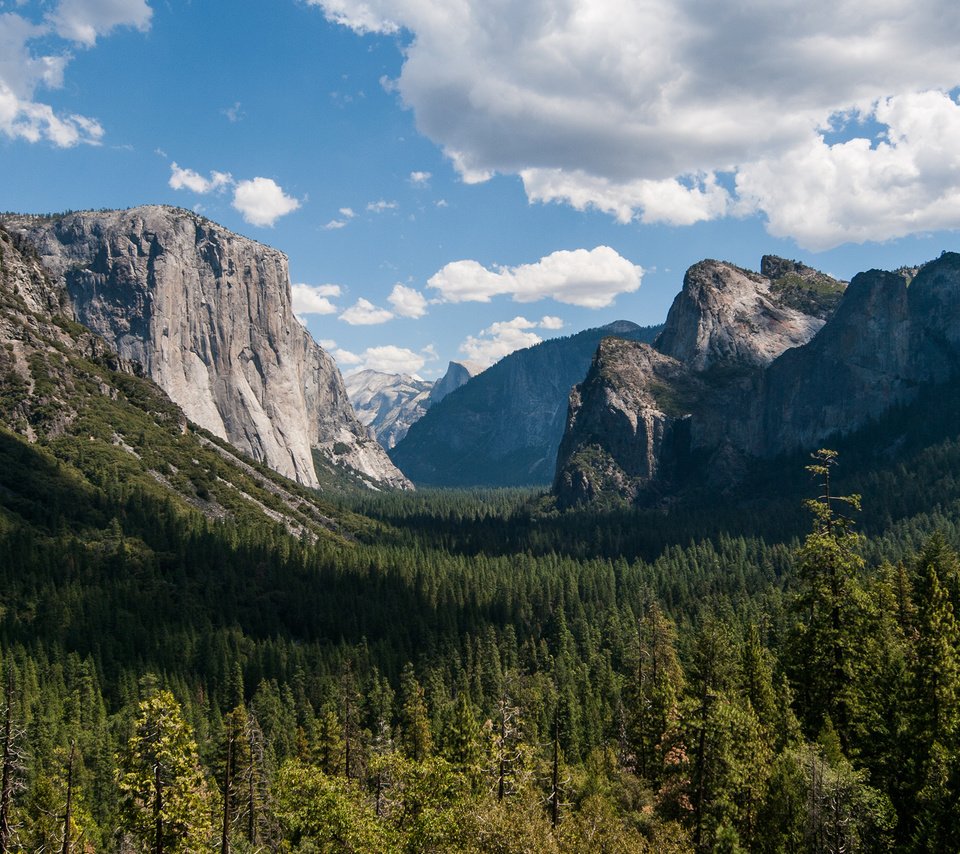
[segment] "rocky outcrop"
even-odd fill
[[[784,351],[808,342],[826,322],[818,311],[805,312],[784,299],[785,290],[776,288],[776,281],[789,274],[768,255],[765,266],[777,279],[762,276],[727,263],[707,260],[696,264],[687,271],[681,292],[674,301],[663,330],[656,343],[659,351],[682,362],[693,370],[702,371],[714,365],[763,366],[771,362]]]
[[[505,486],[549,483],[554,473],[558,446],[563,435],[570,387],[584,376],[600,340],[610,335],[651,341],[660,328],[642,328],[624,320],[607,326],[548,341],[509,355],[433,405],[391,452],[391,459],[416,483],[450,486]]]
[[[897,407],[911,403],[921,391],[960,376],[960,254],[948,253],[921,267],[888,272],[873,270],[857,275],[836,302],[837,283],[799,264],[765,257],[766,277],[734,277],[711,262],[707,277],[701,264],[692,269],[671,311],[665,331],[655,346],[659,355],[673,358],[669,377],[650,349],[634,346],[598,352],[588,377],[571,397],[570,416],[558,463],[555,489],[561,503],[574,504],[604,494],[630,499],[655,497],[682,488],[692,473],[700,483],[729,483],[753,461],[820,446],[826,439],[858,430]],[[791,347],[783,326],[744,321],[744,305],[757,307],[763,317],[771,317],[767,303],[787,298],[793,312],[802,307],[822,314],[819,333]],[[656,436],[674,436],[674,441],[633,441],[641,434],[629,423],[641,410]],[[757,300],[744,299],[745,280],[757,283]],[[604,430],[582,427],[603,422]],[[783,348],[773,359],[766,359],[776,348]]]
[[[689,395],[700,392],[683,364],[645,344],[613,338],[604,338],[600,343],[586,380],[571,391],[566,429],[559,449],[555,488],[567,504],[587,502],[604,495],[616,495],[635,500],[650,482],[670,482],[674,473],[661,470],[681,456],[674,448],[690,443],[686,416],[669,413],[678,403],[669,396],[682,386]]]
[[[613,347],[603,342],[584,381],[571,392],[566,431],[559,452],[553,489],[562,505],[579,504],[605,495],[632,500],[656,498],[674,491],[696,462],[709,458],[709,471],[716,480],[735,478],[743,447],[754,447],[763,431],[757,428],[757,399],[767,370],[784,355],[817,338],[835,307],[845,285],[796,262],[765,255],[761,275],[724,262],[707,260],[690,267],[654,346],[624,342]]]
[[[483,371],[483,367],[475,363],[466,361],[449,361],[446,373],[434,383],[430,391],[429,397],[431,405],[437,403],[469,381],[470,379]]]
[[[183,410],[189,419],[283,474],[309,486],[318,486],[313,448],[336,464],[356,468],[366,479],[398,487],[407,483],[354,416],[337,366],[293,316],[286,256],[280,252],[233,233],[191,212],[163,206],[147,206],[124,211],[84,212],[55,217],[10,217],[4,222],[9,230],[36,247],[42,263],[68,294],[77,320],[105,338],[124,361],[148,374]]]

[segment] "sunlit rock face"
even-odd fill
[[[293,316],[287,259],[281,252],[233,233],[193,213],[164,206],[147,206],[129,210],[73,213],[57,217],[10,217],[5,226],[35,246],[45,267],[66,287],[76,319],[104,337],[126,362],[139,366],[182,408],[188,418],[281,473],[311,487],[319,485],[311,452],[315,447],[336,460],[375,481],[398,487],[408,483],[355,417],[336,364]]]

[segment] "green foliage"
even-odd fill
[[[118,758],[119,770],[118,785],[127,826],[144,850],[174,854],[195,852],[206,846],[212,834],[210,796],[189,725],[183,718],[179,705],[169,691],[158,691],[140,703],[133,733]]]

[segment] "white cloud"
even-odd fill
[[[152,10],[144,0],[61,0],[49,17],[59,36],[88,47],[93,46],[98,36],[106,34],[118,27],[126,26],[133,27],[143,32],[149,29],[152,15]]]
[[[547,330],[557,330],[562,329],[565,325],[564,321],[560,318],[555,316],[549,316],[549,315],[542,318],[539,324],[540,328]]]
[[[339,315],[339,319],[351,325],[371,325],[380,324],[390,320],[394,317],[393,312],[375,305],[365,298],[359,298],[355,304]]]
[[[822,245],[853,239],[879,239],[931,228],[960,227],[960,207],[952,202],[960,183],[949,169],[946,188],[937,182],[945,170],[923,138],[897,136],[905,118],[886,109],[917,97],[942,97],[960,85],[960,20],[952,0],[888,0],[865,4],[856,0],[758,0],[706,6],[699,0],[653,0],[625,5],[621,0],[533,0],[518,4],[471,0],[445,5],[442,15],[422,0],[311,0],[332,20],[361,32],[392,33],[404,29],[404,63],[396,86],[403,103],[414,110],[418,129],[441,145],[465,182],[482,181],[497,173],[521,175],[531,201],[559,201],[609,212],[620,220],[685,224],[756,211],[768,218],[772,233],[795,236]],[[859,174],[878,182],[865,192],[888,200],[873,213],[857,210],[865,188],[827,172],[852,162]],[[835,132],[873,137],[875,121],[886,125],[887,141],[897,157],[870,142],[837,149]],[[791,211],[811,197],[831,215],[827,225],[809,225]],[[960,146],[951,126],[933,132],[955,152]],[[838,214],[848,208],[858,215],[852,227]],[[810,176],[797,166],[798,159],[816,171]],[[866,118],[868,130],[849,120]]]
[[[243,180],[237,183],[232,204],[234,208],[240,212],[246,222],[256,226],[272,227],[277,219],[298,209],[301,205],[298,200],[287,195],[279,185],[270,178],[256,177],[251,180]]]
[[[363,364],[363,357],[350,351],[341,348],[333,347],[328,350],[340,365],[355,366]]]
[[[387,201],[382,199],[377,201],[368,203],[365,209],[369,212],[376,213],[382,213],[391,210],[397,209],[398,205],[396,201]]]
[[[416,374],[426,364],[427,356],[409,349],[393,345],[383,345],[365,349],[362,355],[362,369],[367,369],[393,373]]]
[[[225,189],[233,183],[232,176],[228,173],[212,171],[209,178],[205,178],[194,170],[179,167],[176,162],[171,162],[171,176],[169,180],[169,185],[173,190],[187,189],[199,194],[204,194]]]
[[[47,141],[59,147],[70,147],[80,143],[98,144],[104,135],[104,129],[95,119],[72,113],[57,113],[50,105],[35,99],[38,88],[55,89],[63,87],[65,71],[72,57],[71,46],[92,47],[99,35],[105,35],[118,26],[133,26],[145,31],[149,26],[151,11],[143,0],[61,0],[40,22],[12,12],[0,13],[0,133],[8,137],[32,142]],[[41,52],[34,52],[35,43]]]
[[[423,295],[415,289],[397,283],[388,298],[389,302],[398,316],[412,318],[419,318],[427,314],[427,301]]]
[[[314,314],[327,315],[336,313],[337,307],[332,303],[330,298],[340,297],[341,289],[338,285],[313,285],[298,283],[291,286],[294,313],[299,316]]]
[[[429,182],[433,174],[427,171],[414,171],[410,173],[409,179],[412,184],[416,186],[424,186],[429,183]]]
[[[428,280],[427,286],[438,291],[442,300],[448,302],[479,301],[488,303],[493,296],[508,294],[517,302],[531,302],[546,298],[573,305],[591,308],[602,308],[611,305],[619,294],[636,291],[641,285],[643,269],[625,259],[610,247],[600,246],[590,250],[557,251],[535,263],[513,267],[497,267],[490,271],[472,259],[449,263]]]
[[[589,175],[579,170],[570,173],[559,169],[527,169],[520,172],[528,198],[537,202],[566,202],[578,210],[594,208],[613,215],[620,223],[628,223],[637,215],[645,223],[663,222],[672,225],[691,225],[697,222],[715,219],[725,215],[732,205],[730,194],[718,184],[715,174],[704,174],[683,179],[641,180],[618,183],[605,178]]]
[[[317,342],[331,354],[346,373],[351,374],[363,370],[373,370],[391,373],[402,373],[416,375],[428,361],[436,361],[437,355],[432,345],[424,348],[418,353],[412,350],[394,345],[383,345],[367,348],[359,354],[337,347],[333,340]]]
[[[476,336],[468,336],[458,350],[470,360],[487,367],[512,352],[541,343],[543,339],[531,330],[539,325],[521,316],[517,316],[511,320],[494,323]]]
[[[737,175],[737,188],[743,204],[766,213],[769,231],[776,236],[793,236],[805,249],[824,250],[846,242],[880,241],[917,232],[960,227],[960,105],[944,93],[929,92],[886,99],[877,104],[873,116],[888,129],[874,146],[864,138],[831,145],[815,136],[780,157],[762,160],[743,168]]]
[[[323,227],[326,230],[337,230],[343,228],[348,224],[346,221],[342,220],[333,219],[326,223]]]
[[[378,3],[374,2],[372,6],[364,2],[356,2],[352,0],[307,0],[308,4],[322,7],[324,13],[328,20],[347,26],[359,33],[372,33],[389,34],[397,32],[399,28],[397,24],[381,15],[377,10]]]
[[[356,215],[352,208],[347,207],[343,207],[339,209],[339,213],[347,219],[353,219]]]

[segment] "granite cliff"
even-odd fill
[[[152,378],[192,421],[280,473],[309,486],[318,486],[314,450],[332,466],[353,472],[366,482],[402,487],[409,485],[353,414],[342,379],[334,362],[293,316],[286,256],[278,251],[235,234],[191,212],[163,206],[148,206],[122,211],[82,212],[53,217],[6,217],[4,225],[19,240],[34,246],[41,262],[68,299],[75,319],[104,338],[129,368]]]
[[[861,286],[856,282],[845,295],[845,284],[795,262],[766,255],[759,274],[723,262],[705,261],[690,267],[662,331],[653,344],[608,340],[602,341],[585,379],[570,395],[566,428],[558,456],[553,488],[561,504],[570,505],[609,496],[631,500],[660,498],[675,491],[693,473],[704,474],[715,483],[734,481],[748,457],[768,456],[811,443],[855,423],[852,411],[818,421],[822,388],[837,379],[826,364],[846,360],[858,345],[865,352],[877,348],[888,327],[881,320],[869,343],[840,330],[856,312]],[[810,388],[793,401],[785,399],[796,386],[797,369],[790,362],[801,353],[817,353],[821,343],[839,335],[845,339],[829,355],[808,356],[822,371],[805,364],[798,370],[809,377]],[[866,406],[861,420],[875,414],[876,407]],[[860,411],[856,398],[849,399],[849,410]]]

